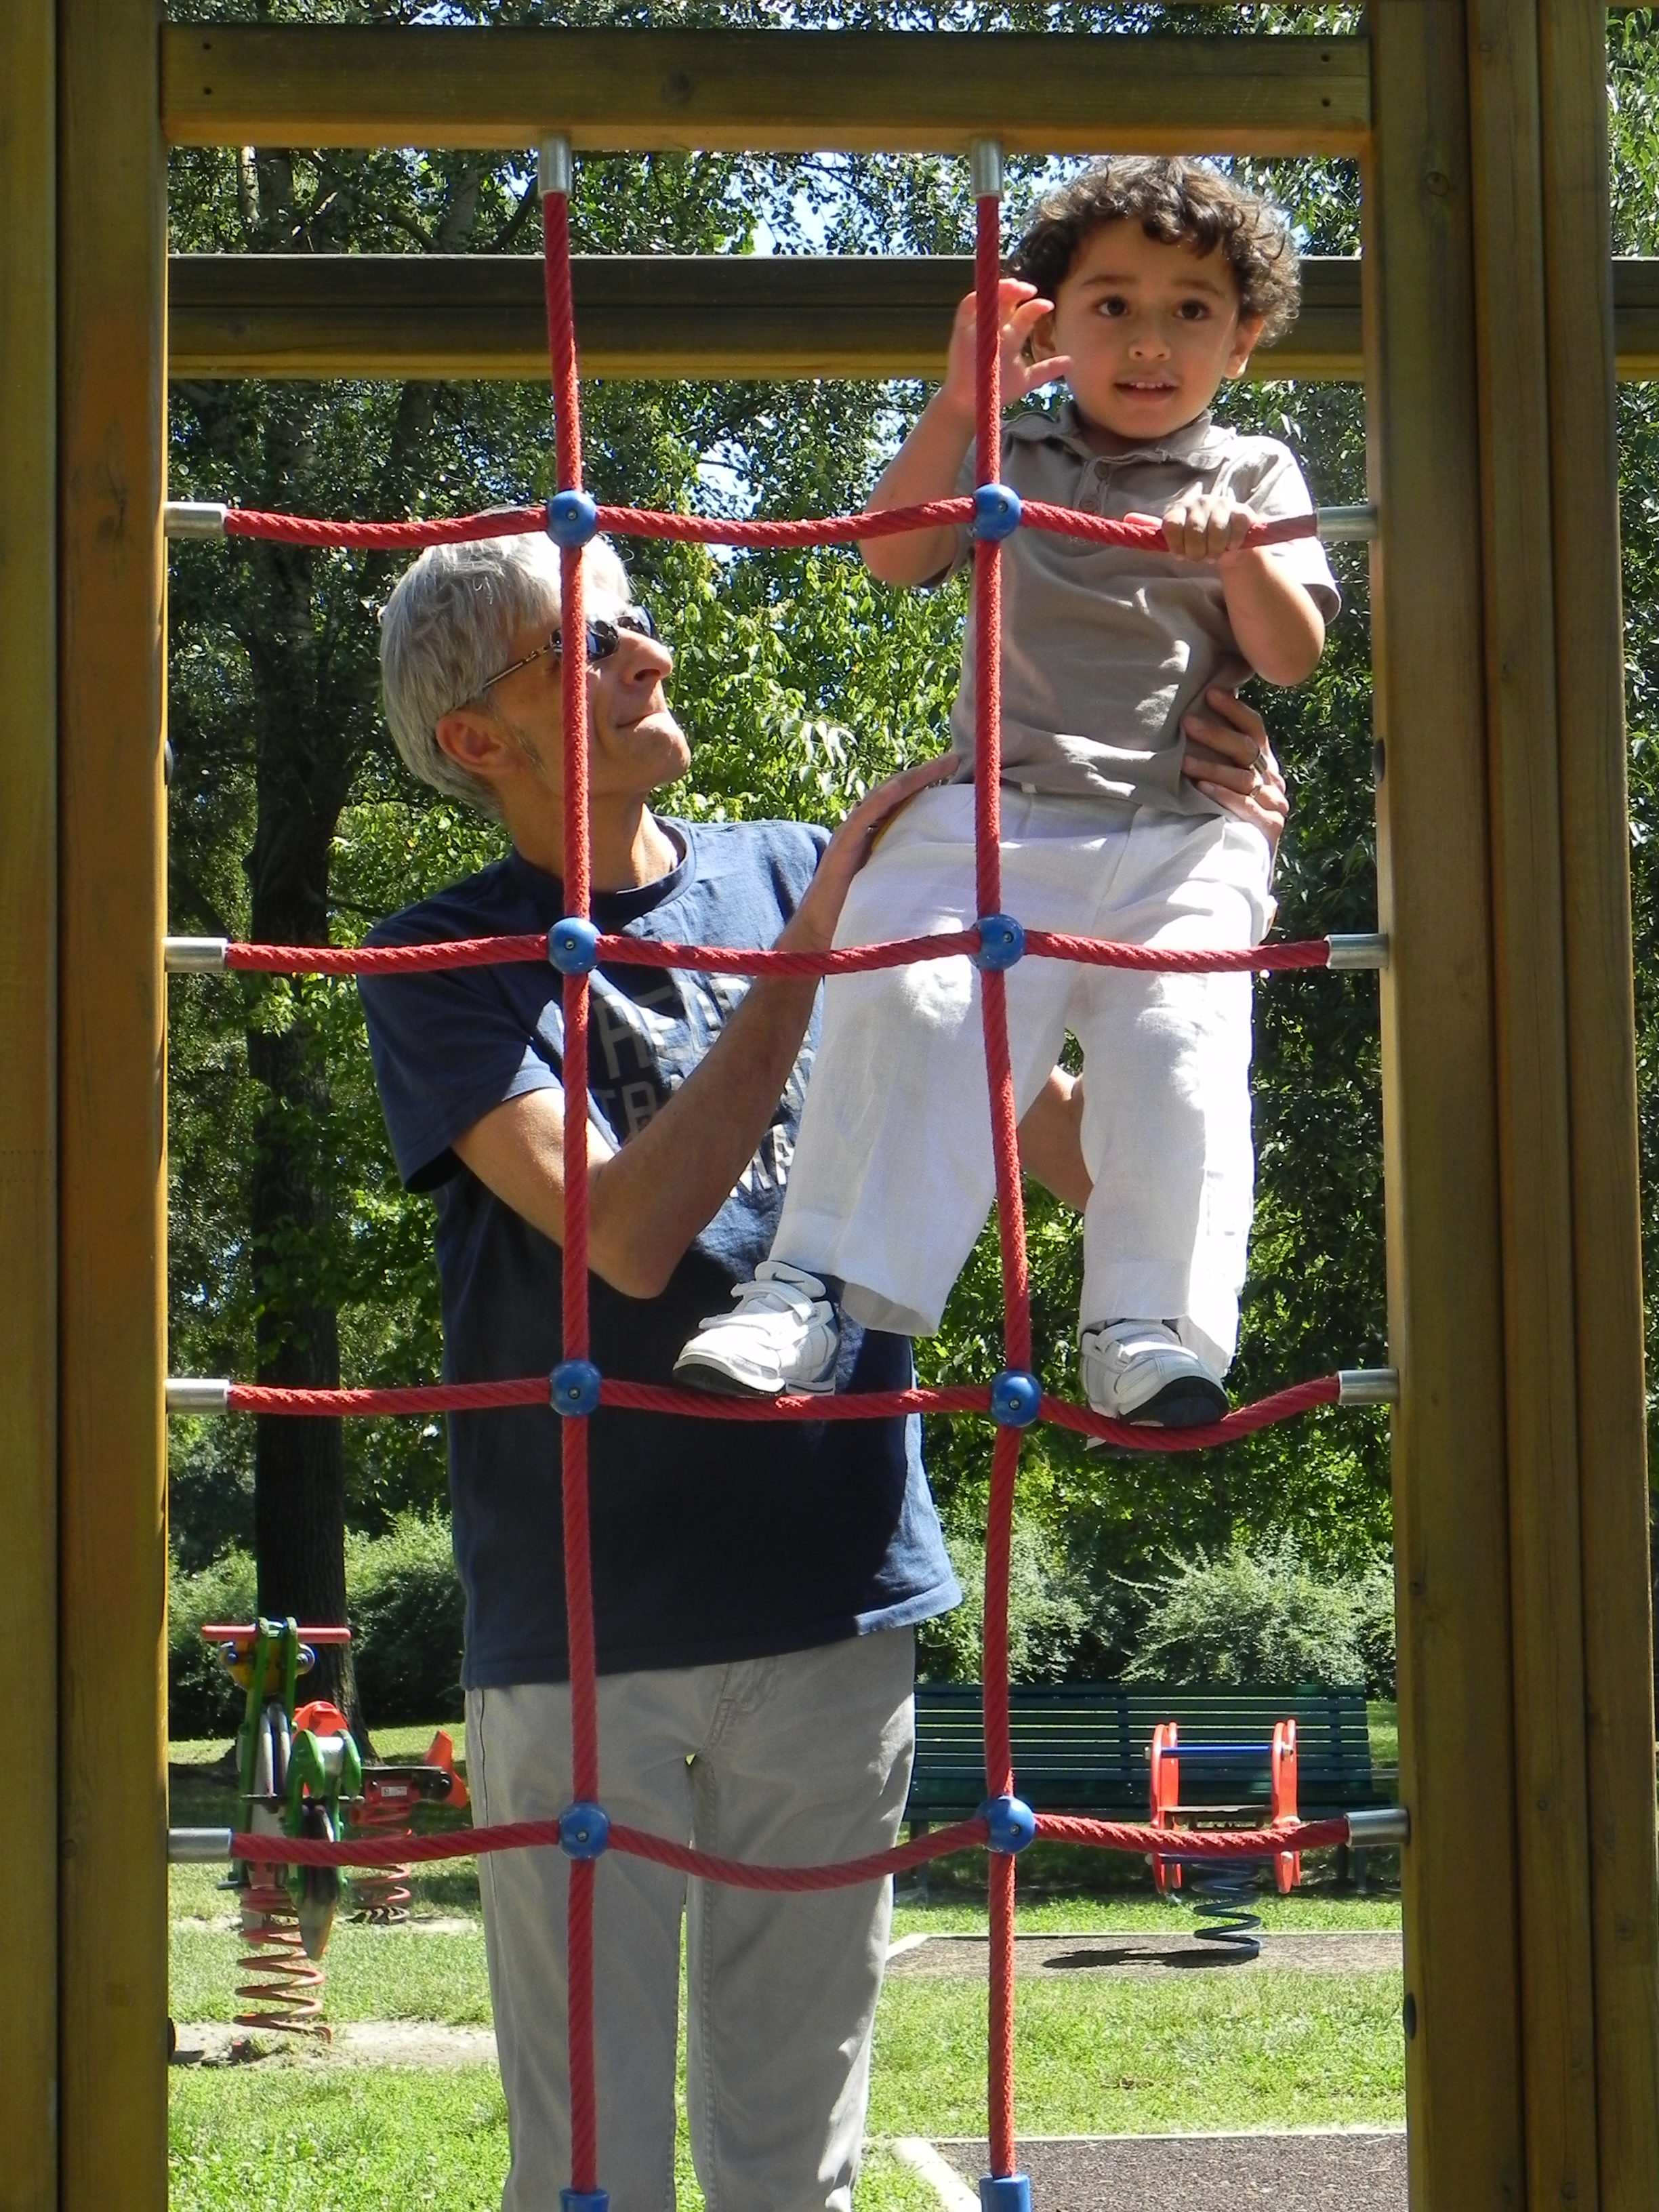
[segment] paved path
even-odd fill
[[[1016,1936],[1016,1974],[1048,1977],[1065,1972],[1157,1974],[1196,1971],[1288,1971],[1329,1973],[1402,1971],[1401,1937],[1395,1931],[1264,1934],[1258,1959],[1244,1960],[1221,1945],[1200,1940],[1186,1929]],[[977,1935],[927,1936],[890,1956],[888,1972],[891,1978],[921,1976],[986,1979],[988,1972],[988,1937]]]
[[[1407,2212],[1405,2132],[1344,2130],[1199,2136],[1037,2139],[1019,2144],[1019,2163],[1031,2180],[1033,2212]],[[977,2212],[976,2180],[987,2169],[987,2145],[982,2142],[941,2141],[935,2151],[951,2173],[933,2172],[943,2207]],[[950,2176],[960,2176],[961,2197],[952,2189]]]

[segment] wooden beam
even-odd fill
[[[545,323],[539,258],[398,255],[175,255],[169,264],[168,366],[174,377],[542,378],[546,373]],[[972,283],[967,257],[576,256],[573,277],[585,374],[615,378],[938,377],[943,371],[943,339],[957,301]],[[1287,337],[1254,357],[1252,377],[1359,381],[1364,373],[1358,260],[1310,258],[1303,264],[1304,308]],[[1619,376],[1632,380],[1659,378],[1659,260],[1618,260],[1612,266]]]
[[[1492,825],[1492,899],[1505,1346],[1508,1474],[1528,2191],[1532,2203],[1598,2203],[1593,1968],[1590,1926],[1572,1205],[1562,900],[1556,641],[1557,586],[1551,530],[1550,403],[1536,0],[1468,0],[1484,529],[1487,741]]]
[[[583,373],[605,377],[939,376],[954,307],[973,283],[971,258],[879,257],[576,257],[573,272]],[[310,256],[174,256],[169,270],[169,363],[173,376],[545,377],[548,359],[541,264],[538,257]],[[1255,374],[1275,376],[1358,374],[1359,349],[1358,264],[1312,260],[1304,264],[1304,309],[1291,333],[1255,364]]]
[[[57,925],[56,643],[55,0],[12,0],[0,10],[0,205],[13,211],[0,238],[0,1026],[6,1069],[0,1085],[0,1249],[6,1259],[4,1389],[0,1391],[0,1553],[7,1580],[0,1614],[0,1673],[14,1723],[8,1733],[8,1799],[15,1813],[0,1887],[0,1956],[6,1960],[7,1999],[0,2009],[0,2199],[9,2212],[56,2212],[58,2073]]]
[[[156,0],[59,0],[61,1947],[61,2212],[166,2212],[166,1869],[162,505],[164,493],[165,154],[160,128]]]
[[[1642,2212],[1659,2203],[1659,1866],[1656,1866],[1653,1689],[1629,846],[1615,425],[1608,265],[1606,20],[1593,0],[1540,0],[1539,33],[1556,663],[1577,1366],[1598,2170],[1603,2212]]]
[[[1413,1833],[1403,1855],[1408,2166],[1414,2212],[1498,2212],[1526,2203],[1518,1957],[1494,1002],[1482,635],[1480,510],[1464,0],[1382,0],[1369,11],[1377,123],[1364,190],[1368,430],[1371,495],[1379,501],[1382,536],[1373,550],[1373,659],[1382,769],[1378,786],[1379,910],[1393,950],[1382,998],[1390,1335],[1402,1396],[1393,1421],[1401,1781]]]
[[[580,150],[918,151],[964,154],[974,136],[995,134],[1012,153],[1043,155],[1125,150],[1273,154],[1357,153],[1370,124],[1367,46],[1353,37],[614,29],[463,28],[222,24],[169,26],[163,34],[162,125],[173,144],[526,148],[558,129]]]

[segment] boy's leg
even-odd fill
[[[826,993],[823,1034],[811,1074],[773,1257],[846,1285],[845,1309],[854,1320],[909,1334],[932,1334],[992,1200],[994,1185],[977,970],[961,958],[835,978]],[[975,920],[972,791],[964,786],[924,792],[905,810],[848,892],[836,945],[873,943],[971,926]],[[1059,1049],[1068,981],[1056,963],[1031,961],[1009,975],[1010,1034],[1019,1110],[1030,1103]],[[1066,927],[1015,907],[1034,926]]]
[[[688,2099],[696,2162],[709,2212],[850,2212],[867,2104],[871,2043],[890,1920],[890,1886],[887,1881],[826,1892],[775,1896],[693,1881],[688,1913]],[[805,1865],[857,1857],[896,1842],[907,1796],[914,1744],[914,1633],[888,1631],[805,1652],[734,1665],[705,1751],[693,1762],[696,1842],[706,1850],[758,1863]]]
[[[614,2212],[673,2212],[676,2057],[684,1876],[617,1853],[605,1853],[596,1867],[595,2012],[600,2179]],[[492,2002],[512,2152],[503,2212],[546,2212],[570,2181],[565,1959],[568,1862],[559,1849],[491,1854],[478,1862]],[[692,1825],[687,1755],[702,1731],[723,1669],[711,1668],[605,1677],[599,1686],[604,1801],[613,1819],[685,1840]],[[557,1818],[571,1800],[568,1687],[556,1684],[470,1692],[467,1700],[469,1778],[481,1824]]]
[[[1196,977],[1086,969],[1080,972],[1072,1021],[1085,1049],[1084,1151],[1094,1185],[1085,1223],[1085,1282],[1080,1318],[1085,1328],[1122,1318],[1170,1321],[1212,1376],[1222,1376],[1233,1358],[1252,1212],[1254,1160],[1250,1133],[1251,976],[1245,975]],[[1173,947],[1228,948],[1258,942],[1270,920],[1266,842],[1249,826],[1232,822],[1171,823],[1138,817],[1117,902],[1097,923],[1097,934]]]

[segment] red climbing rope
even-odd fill
[[[625,507],[598,506],[598,527],[609,534],[775,550],[843,545],[940,526],[967,526],[974,519],[973,501],[963,496],[867,514],[835,517],[771,520],[696,516]],[[540,532],[548,526],[545,506],[494,510],[460,517],[384,521],[337,520],[234,507],[226,510],[226,535],[297,544],[381,551],[404,550]],[[1166,550],[1160,525],[1117,520],[1035,501],[1023,504],[1022,522],[1036,529],[1140,551]],[[1270,545],[1317,533],[1318,517],[1310,514],[1276,518],[1254,526],[1244,543],[1251,546]]]
[[[608,1829],[607,1847],[704,1879],[751,1890],[789,1893],[830,1890],[896,1875],[962,1850],[984,1847],[988,1839],[988,1822],[977,1815],[853,1861],[797,1867],[758,1865],[707,1854],[667,1838],[615,1823]],[[380,1837],[353,1832],[335,1842],[264,1832],[231,1835],[230,1856],[250,1863],[362,1867],[432,1863],[523,1849],[560,1847],[560,1822],[543,1820],[411,1836]],[[1181,1830],[1179,1850],[1182,1857],[1247,1858],[1345,1844],[1351,1839],[1347,1817],[1344,1815],[1261,1831]],[[1171,1832],[1165,1828],[1041,1814],[1036,1816],[1038,1839],[1083,1844],[1130,1854],[1170,1852]]]
[[[590,1366],[587,1116],[564,1116],[563,1362],[555,1376],[378,1389],[229,1385],[228,1410],[270,1417],[467,1413],[557,1404],[562,1419],[562,1493],[574,1799],[583,1808],[600,1804],[596,1646],[590,1558],[588,1437],[593,1408],[730,1421],[889,1419],[921,1412],[990,1417],[994,1389],[986,1384],[750,1401],[600,1376]],[[1182,1451],[1224,1445],[1341,1396],[1334,1375],[1280,1391],[1204,1428],[1170,1430],[1117,1421],[1040,1392],[1035,1384],[1024,1223],[1004,973],[978,924],[965,930],[817,954],[649,943],[622,934],[599,938],[599,962],[743,975],[829,975],[971,955],[977,957],[1004,1283],[1006,1376],[1026,1394],[1032,1416],[1127,1450]],[[708,1881],[777,1893],[823,1890],[882,1879],[991,1839],[994,1824],[982,1815],[842,1864],[785,1868],[738,1863],[624,1826],[609,1826],[607,1847]],[[975,526],[979,505],[965,496],[871,514],[787,521],[738,520],[599,506],[596,526],[615,534],[760,549],[846,544],[922,527]],[[1000,917],[1000,544],[986,522],[975,543],[972,621],[976,678],[975,794],[976,913]],[[984,1747],[987,1801],[1013,1797],[1008,1633],[1011,1533],[1022,1437],[1002,1405],[992,1457],[984,1599]],[[233,1837],[233,1855],[253,1866],[397,1866],[562,1843],[560,1822],[538,1820],[428,1836],[349,1834],[337,1843],[263,1834]],[[583,460],[569,256],[568,150],[551,143],[542,177],[547,321],[560,494],[580,493]],[[532,933],[423,945],[361,948],[229,945],[225,965],[238,971],[363,976],[549,960],[548,937]],[[573,1855],[568,1888],[568,1960],[572,2191],[585,2201],[599,2191],[593,2009],[593,1858]],[[231,509],[227,534],[301,544],[395,550],[554,529],[551,504],[431,521],[337,522]],[[993,2176],[1013,2173],[1014,1856],[1002,1829],[990,1858],[989,2135]],[[1219,951],[1130,945],[1035,930],[1024,933],[1024,954],[1101,966],[1191,975],[1320,968],[1330,963],[1330,939]],[[1000,477],[1000,185],[987,176],[978,189],[975,219],[975,436],[978,483],[994,487]],[[588,788],[582,550],[561,538],[563,790],[579,795]],[[1261,1831],[1182,1832],[1182,1857],[1247,1858],[1346,1843],[1350,1826],[1342,1817]],[[1028,501],[1018,514],[1025,526],[1146,552],[1164,547],[1163,529]],[[1041,1814],[1036,1837],[1141,1854],[1169,1850],[1166,1829]],[[577,1097],[587,1092],[589,981],[580,972],[562,977],[563,1084]],[[586,919],[592,901],[586,807],[568,807],[563,852],[565,917]],[[1310,514],[1255,526],[1246,543],[1269,545],[1316,532]],[[575,1375],[581,1385],[569,1404],[551,1396]]]
[[[600,935],[597,949],[599,963],[738,975],[821,975],[882,969],[929,960],[969,957],[981,948],[976,927],[870,945],[807,952],[686,945],[613,934]],[[228,943],[224,964],[237,971],[342,976],[453,969],[487,965],[546,963],[549,945],[545,933],[392,946],[328,947]],[[1331,939],[1319,939],[1217,951],[1124,944],[1034,930],[1025,933],[1025,955],[1118,969],[1185,974],[1288,971],[1318,969],[1330,964]]]
[[[721,1421],[890,1419],[911,1413],[991,1416],[989,1385],[967,1385],[827,1395],[801,1395],[750,1399],[605,1377],[599,1384],[600,1407]],[[550,1377],[536,1376],[507,1380],[416,1386],[303,1388],[233,1382],[228,1387],[227,1412],[276,1417],[378,1417],[480,1413],[551,1404]],[[1237,1442],[1263,1428],[1340,1401],[1340,1381],[1334,1374],[1297,1384],[1235,1410],[1215,1424],[1170,1430],[1118,1420],[1044,1393],[1038,1419],[1126,1449],[1166,1453],[1200,1449]]]

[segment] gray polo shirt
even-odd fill
[[[1211,684],[1237,684],[1251,672],[1231,629],[1219,574],[1209,565],[1021,527],[1003,543],[1003,780],[1038,792],[1075,794],[1195,816],[1216,813],[1216,805],[1181,776],[1182,718]],[[1001,476],[1021,496],[1119,520],[1133,513],[1159,514],[1181,497],[1221,490],[1264,520],[1310,510],[1310,496],[1294,456],[1281,442],[1225,428],[1204,414],[1166,439],[1116,457],[1091,451],[1073,402],[1055,414],[1028,410],[1005,426]],[[1273,548],[1273,557],[1308,589],[1328,623],[1340,610],[1340,598],[1321,544],[1310,538]],[[961,682],[951,718],[953,747],[965,757],[957,781],[971,781],[975,691],[974,628],[969,620]],[[967,531],[960,532],[953,569],[972,556]],[[961,484],[970,489],[976,477],[971,452]]]

